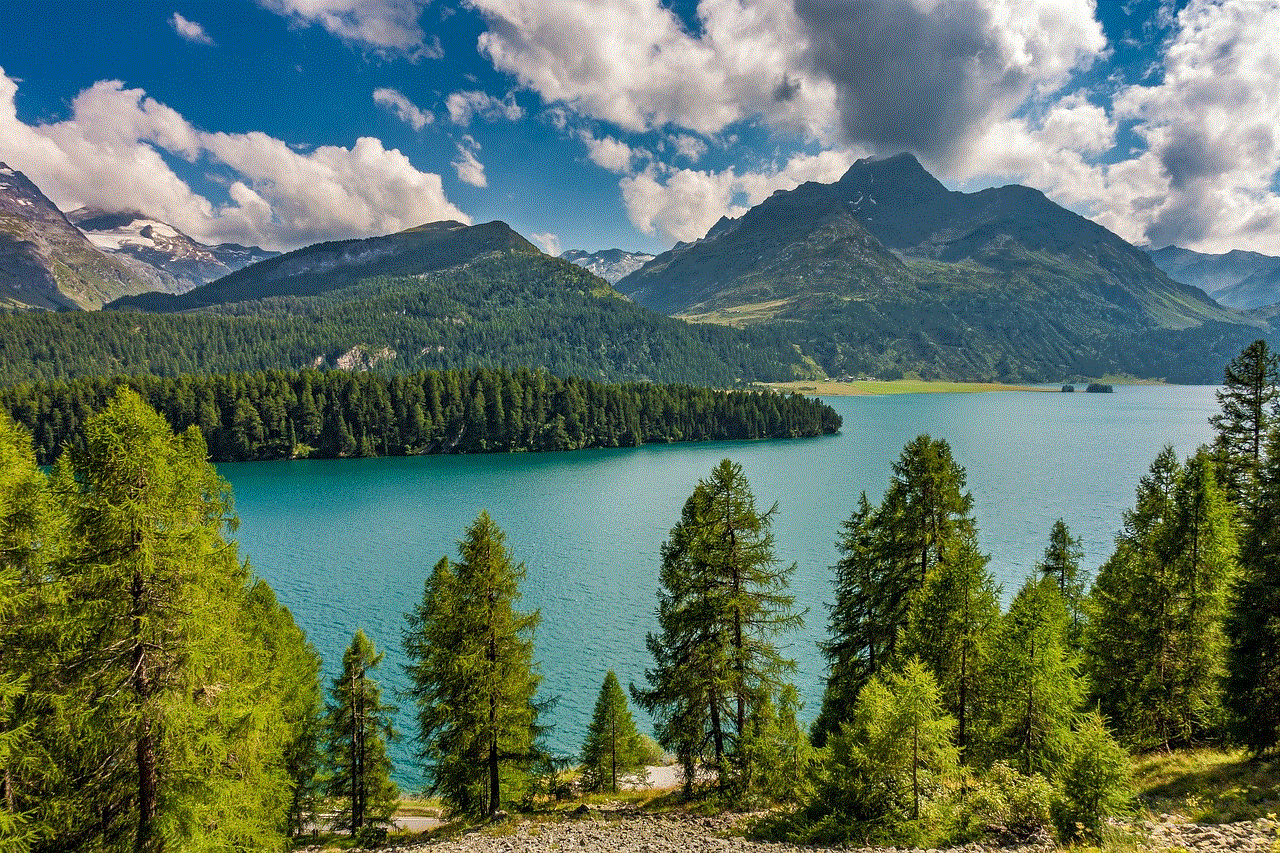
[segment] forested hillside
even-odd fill
[[[804,437],[834,433],[841,427],[841,416],[819,400],[793,394],[751,391],[719,391],[682,385],[627,384],[610,385],[525,370],[478,369],[424,372],[389,377],[378,373],[352,374],[340,371],[271,371],[213,376],[83,378],[67,383],[26,384],[0,389],[0,410],[6,411],[32,434],[39,463],[51,464],[65,446],[77,446],[83,423],[123,386],[133,388],[178,431],[194,425],[201,431],[214,461],[536,450],[566,450],[682,441]]]

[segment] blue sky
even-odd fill
[[[476,223],[500,218],[548,249],[620,247],[658,251],[803,180],[835,180],[857,157],[912,151],[949,186],[967,189],[1012,182],[1028,183],[1138,243],[1177,244],[1208,251],[1247,248],[1280,255],[1280,85],[1279,10],[1275,2],[1028,0],[248,0],[120,3],[0,0],[0,159],[25,172],[61,207],[135,208],[170,222],[199,239],[291,248],[320,240],[379,234],[446,217]]]

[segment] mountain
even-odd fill
[[[610,249],[589,253],[583,250],[571,249],[561,254],[560,257],[586,269],[614,285],[622,278],[638,269],[656,256],[640,252],[631,252],[619,249]]]
[[[481,367],[540,368],[553,373],[611,381],[648,380],[727,386],[740,379],[801,378],[816,373],[788,341],[771,332],[694,325],[653,312],[625,299],[606,282],[568,261],[547,256],[501,221],[472,226],[441,221],[383,237],[319,244],[265,260],[183,294],[150,293],[116,300],[103,312],[65,316],[0,315],[0,381],[63,379],[81,375],[201,373],[320,367],[387,372]],[[40,341],[41,357],[32,360],[30,341]]]
[[[196,241],[175,227],[136,211],[107,211],[87,207],[68,212],[67,219],[81,230],[96,247],[116,256],[154,283],[153,289],[173,293],[185,292],[256,262],[277,256],[279,252],[231,243],[208,245]]]
[[[25,175],[0,162],[0,304],[14,307],[63,310],[76,309],[95,309],[122,295],[142,293],[148,290],[148,282],[125,264],[95,247]]]
[[[1262,323],[1216,303],[1199,289],[1171,280],[1146,254],[1099,225],[1057,205],[1035,189],[1014,185],[967,193],[948,190],[909,154],[858,161],[835,184],[806,183],[790,191],[779,191],[736,220],[722,219],[699,241],[678,246],[618,282],[618,289],[644,306],[692,320],[781,330],[830,374],[863,373],[969,379],[1053,380],[1117,373],[1191,381],[1217,381],[1224,363],[1261,332]]]
[[[1248,310],[1280,302],[1280,258],[1249,251],[1235,250],[1221,254],[1206,254],[1174,246],[1169,246],[1156,250],[1148,250],[1154,263],[1174,280],[1203,289],[1223,305]]]

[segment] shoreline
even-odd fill
[[[783,392],[790,392],[820,396],[878,396],[926,393],[979,393],[1007,391],[1046,393],[1061,393],[1061,386],[1039,386],[984,382],[937,381],[903,379],[899,380],[857,380],[848,382],[829,380],[807,380],[787,382],[756,383],[756,387]]]

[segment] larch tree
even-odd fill
[[[842,557],[835,567],[834,604],[830,607],[829,639],[821,647],[831,667],[821,709],[813,728],[814,742],[819,745],[849,716],[861,686],[877,673],[897,663],[898,643],[931,570],[954,543],[975,535],[971,495],[965,490],[966,470],[954,461],[948,442],[921,435],[904,446],[881,504],[873,508],[864,495],[850,519],[844,523],[838,547]]]
[[[1275,418],[1275,406],[1280,393],[1280,356],[1270,350],[1265,340],[1260,339],[1251,344],[1226,366],[1222,388],[1215,395],[1222,410],[1209,420],[1217,432],[1216,446],[1222,477],[1232,498],[1246,504],[1253,499],[1257,484],[1257,477],[1265,453],[1267,439]]]
[[[991,668],[1000,620],[999,591],[987,566],[989,558],[978,550],[975,531],[968,529],[958,538],[950,541],[930,569],[911,611],[903,636],[903,653],[914,656],[928,666],[940,689],[944,707],[956,720],[955,738],[961,760],[968,762],[975,745],[982,747],[993,712],[992,701]]]
[[[496,815],[504,801],[504,784],[508,795],[518,791],[532,764],[542,753],[540,715],[547,706],[535,699],[541,677],[533,660],[533,636],[541,614],[516,610],[521,597],[519,586],[525,575],[524,563],[516,563],[505,545],[505,535],[485,511],[480,513],[459,544],[459,562],[441,558],[426,581],[422,603],[407,615],[402,644],[410,663],[406,667],[411,683],[407,693],[415,705],[417,755],[425,765],[430,791],[439,794],[452,813],[476,817]]]
[[[941,798],[949,779],[956,773],[959,758],[953,742],[954,719],[946,714],[938,686],[926,665],[913,657],[899,670],[885,671],[868,682],[859,694],[850,717],[830,738],[830,758],[816,795],[805,810],[813,842],[853,841],[862,844],[909,841],[929,804]]]
[[[323,731],[323,751],[325,767],[325,792],[342,803],[333,822],[335,828],[348,831],[353,838],[389,825],[399,797],[398,788],[391,779],[392,764],[387,753],[387,743],[397,737],[391,721],[396,709],[382,700],[380,687],[372,673],[384,657],[361,630],[357,630],[343,657],[341,673],[334,678],[330,688],[331,701],[327,705]]]
[[[29,437],[6,414],[0,414],[0,646],[4,651],[0,656],[0,850],[24,851],[33,837],[33,828],[24,816],[19,789],[23,777],[39,770],[29,746],[37,720],[32,707],[41,686],[31,684],[35,658],[41,657],[43,643],[34,634],[34,611],[43,604],[35,593],[48,579],[50,553],[56,546],[55,518],[46,477],[38,469]]]
[[[1068,639],[1074,648],[1080,649],[1083,627],[1082,620],[1087,588],[1086,580],[1080,569],[1080,564],[1084,554],[1080,539],[1071,535],[1070,530],[1062,518],[1058,518],[1052,527],[1043,558],[1037,565],[1038,571],[1056,585],[1069,614],[1069,630]]]
[[[796,564],[782,565],[774,555],[771,522],[776,506],[761,514],[740,465],[725,459],[696,486],[663,548],[657,621],[661,632],[646,637],[655,667],[646,670],[647,688],[631,688],[640,705],[657,716],[658,741],[681,757],[687,790],[692,784],[698,761],[708,762],[721,788],[750,787],[752,767],[743,743],[753,705],[777,695],[794,663],[781,657],[773,638],[802,624],[803,615],[795,612],[788,585]]]
[[[1232,591],[1226,629],[1229,642],[1226,700],[1232,713],[1236,739],[1258,754],[1275,749],[1280,743],[1280,431],[1272,431],[1265,464],[1260,473],[1256,500],[1246,513],[1240,549],[1240,576]]]
[[[625,695],[614,673],[610,669],[602,684],[582,750],[584,790],[618,792],[618,782],[620,778],[634,775],[644,770],[646,753]]]
[[[1077,655],[1070,642],[1070,617],[1056,580],[1052,576],[1030,577],[1016,595],[1002,620],[992,665],[997,727],[993,735],[994,757],[1012,759],[1026,776],[1036,772],[1051,778],[1060,755],[1060,750],[1078,718],[1087,687],[1078,670]]]
[[[270,654],[258,655],[247,621],[247,570],[223,534],[234,526],[229,490],[208,462],[205,441],[193,427],[179,436],[133,391],[122,390],[84,426],[84,443],[63,455],[52,475],[53,493],[67,515],[67,548],[57,565],[59,639],[48,651],[47,677],[57,693],[41,723],[39,742],[57,768],[33,794],[46,835],[59,850],[263,849],[281,844],[289,783],[280,746],[292,733],[275,696],[258,692],[279,662]]]
[[[1221,682],[1225,672],[1225,638],[1223,630],[1227,591],[1235,576],[1237,550],[1232,507],[1218,486],[1210,456],[1202,451],[1181,466],[1172,448],[1163,450],[1139,484],[1134,508],[1126,512],[1114,555],[1100,568],[1093,587],[1086,641],[1087,660],[1093,695],[1122,738],[1138,747],[1169,747],[1197,742],[1222,726]]]

